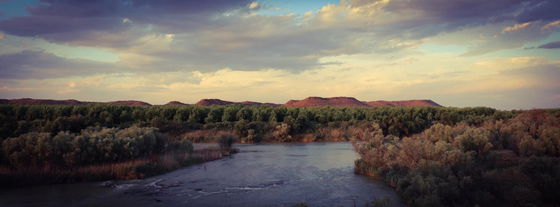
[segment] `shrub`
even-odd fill
[[[60,132],[54,135],[47,133],[39,133],[33,132],[24,134],[17,137],[7,139],[2,142],[2,155],[7,158],[3,164],[15,168],[34,167],[32,168],[53,167],[72,167],[80,165],[109,162],[127,160],[150,155],[158,153],[164,150],[167,139],[164,135],[160,133],[154,128],[146,128],[132,127],[124,129],[108,128],[98,128],[85,129],[81,133],[75,134],[67,132]],[[186,143],[173,144],[172,147],[180,147],[185,150],[192,150],[192,145]]]
[[[180,140],[182,141],[169,142],[167,145],[166,150],[168,151],[186,153],[192,153],[194,150],[193,143],[187,140]]]
[[[235,140],[235,137],[231,135],[225,134],[221,136],[219,140],[219,144],[220,148],[226,150],[231,149],[232,146]]]
[[[355,172],[382,178],[400,194],[408,206],[556,206],[560,201],[560,159],[558,151],[559,117],[538,110],[520,113],[510,120],[498,120],[488,119],[483,123],[471,125],[463,123],[452,125],[436,124],[419,134],[402,138],[391,136],[376,136],[365,141],[353,143],[361,158],[355,162]]]

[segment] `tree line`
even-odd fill
[[[251,132],[256,139],[250,141],[259,141],[264,136],[279,128],[284,127],[287,134],[292,135],[307,133],[315,133],[320,129],[327,127],[339,127],[343,125],[351,125],[358,122],[377,122],[384,134],[402,137],[421,132],[435,123],[451,125],[461,122],[478,125],[489,119],[497,120],[510,118],[515,115],[517,111],[501,111],[485,107],[462,108],[422,107],[389,107],[367,108],[343,108],[331,107],[309,108],[298,108],[230,105],[226,106],[152,106],[90,105],[0,105],[0,139],[17,136],[30,132],[42,132],[54,134],[65,131],[76,133],[91,126],[114,128],[124,128],[132,126],[151,127],[159,128],[162,132],[181,133],[194,130],[209,129],[234,129],[239,137],[247,137]]]

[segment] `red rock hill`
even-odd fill
[[[174,106],[185,106],[190,104],[186,104],[178,101],[171,101],[163,105]]]
[[[120,105],[137,106],[151,106],[151,104],[145,102],[132,100],[128,100],[124,101],[118,101],[106,102],[107,104]]]
[[[442,106],[431,100],[413,100],[391,101],[386,101],[382,100],[378,101],[361,101],[351,97],[333,97],[329,98],[317,97],[309,97],[302,100],[291,100],[284,104],[265,103],[249,101],[237,102],[227,101],[219,99],[203,99],[196,103],[196,105],[204,106],[219,105],[232,105],[236,104],[241,105],[254,106],[263,105],[277,107],[275,106],[298,107],[320,107],[324,106],[343,107],[393,107],[412,106],[416,107],[421,106],[428,106],[439,107]],[[0,104],[21,104],[64,105],[98,104],[110,104],[136,106],[151,106],[151,104],[145,102],[133,100],[105,102],[85,102],[72,99],[66,100],[34,99],[28,98],[24,98],[20,99],[0,99]],[[172,101],[164,105],[189,105],[184,103],[176,101]]]
[[[196,103],[196,105],[204,106],[217,105],[237,105],[256,106],[260,105],[273,106],[282,106],[279,104],[269,103],[265,103],[250,101],[237,102],[227,101],[219,99],[203,99]]]
[[[119,105],[142,106],[151,106],[151,104],[145,102],[132,100],[121,101],[103,102],[88,102],[80,101],[72,99],[66,100],[61,100],[41,99],[24,98],[20,99],[0,99],[0,104],[13,104],[36,105],[71,105],[94,104],[110,104]]]
[[[234,104],[234,102],[219,100],[221,99],[202,99],[195,104],[198,105],[202,106],[219,105],[227,105]]]
[[[291,100],[284,104],[284,106],[291,107],[316,107],[327,106],[348,107],[368,107],[369,105],[358,100],[352,97],[334,97],[330,98],[314,97],[308,97],[308,98],[301,100]]]
[[[91,103],[89,102],[83,102],[72,99],[66,100],[58,100],[42,99],[22,98],[20,99],[2,99],[1,98],[0,103],[5,104],[30,104],[37,105],[41,104],[50,105],[73,105],[84,104]]]

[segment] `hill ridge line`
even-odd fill
[[[440,107],[442,106],[432,100],[428,99],[399,100],[395,101],[378,100],[376,101],[361,101],[353,97],[338,96],[336,97],[325,97],[312,96],[299,100],[290,100],[283,104],[257,102],[253,101],[239,101],[241,102],[228,101],[214,98],[202,99],[193,104],[189,104],[178,101],[171,101],[162,105],[173,105],[177,106],[194,105],[204,106],[221,105],[235,105],[258,106],[260,105],[278,107],[276,106],[297,107],[321,107],[325,106],[340,107],[390,107],[413,106],[429,106]],[[152,106],[152,104],[143,101],[133,100],[121,100],[104,102],[81,101],[73,99],[58,100],[50,99],[19,98],[21,99],[0,99],[0,104],[16,104],[39,105],[73,105],[96,104],[110,104],[119,105],[142,106]]]

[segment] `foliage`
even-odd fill
[[[355,162],[357,173],[379,177],[395,188],[409,206],[557,206],[560,202],[560,159],[558,150],[560,146],[560,118],[549,111],[539,110],[531,110],[519,114],[508,120],[489,119],[481,123],[469,124],[467,120],[455,125],[448,125],[444,122],[435,124],[421,133],[412,136],[401,138],[390,135],[386,136],[378,135],[353,143],[361,158]]]
[[[381,178],[396,189],[409,206],[554,206],[560,202],[560,163],[560,110],[502,111],[484,107],[467,108],[411,107],[340,108],[336,107],[300,108],[231,105],[225,106],[152,106],[88,105],[0,105],[0,167],[8,168],[13,171],[29,169],[63,169],[69,171],[91,165],[101,165],[149,158],[167,152],[178,154],[189,154],[193,152],[192,142],[214,141],[219,143],[222,151],[229,149],[235,141],[246,142],[344,141],[353,140],[361,159],[356,161],[355,172]],[[188,161],[180,157],[171,159],[160,159],[156,162],[144,162],[119,171],[119,176],[135,177],[127,174],[130,169],[148,176]],[[383,205],[381,201],[370,205]]]
[[[236,138],[230,135],[223,135],[220,137],[219,144],[220,148],[223,149],[231,149],[232,146]]]
[[[498,111],[494,109],[482,107],[468,108],[418,107],[388,107],[354,108],[327,107],[311,108],[294,108],[263,106],[244,106],[238,105],[216,106],[133,106],[98,104],[91,105],[0,105],[0,139],[17,136],[30,132],[45,132],[55,135],[60,132],[67,131],[77,133],[86,128],[93,126],[111,128],[125,128],[135,125],[145,127],[153,127],[172,134],[180,134],[195,130],[213,130],[234,129],[236,134],[246,142],[273,141],[299,141],[308,134],[319,135],[318,131],[325,128],[336,129],[343,131],[358,124],[366,124],[377,123],[384,135],[392,135],[400,137],[408,136],[421,132],[437,123],[453,126],[461,122],[477,126],[488,120],[508,120],[518,112],[512,111]],[[315,137],[318,141],[324,138]]]
[[[83,130],[79,133],[61,132],[56,134],[32,132],[23,134],[17,137],[5,139],[2,143],[2,164],[15,168],[42,168],[46,167],[51,168],[69,168],[83,165],[123,161],[138,158],[160,153],[164,151],[169,151],[192,152],[193,148],[191,143],[186,141],[173,142],[169,142],[167,137],[154,128],[142,128],[133,126],[133,127],[123,129],[94,127]]]
[[[8,169],[3,168],[0,172],[0,187],[10,187],[41,184],[49,184],[88,181],[103,181],[119,179],[139,179],[159,174],[190,165],[218,159],[230,155],[233,151],[226,151],[216,148],[209,148],[207,149],[202,149],[189,153],[173,151],[127,161],[104,163],[81,166],[76,166],[72,168],[53,168],[31,169],[28,168]],[[103,184],[112,185],[112,181],[108,181]]]

